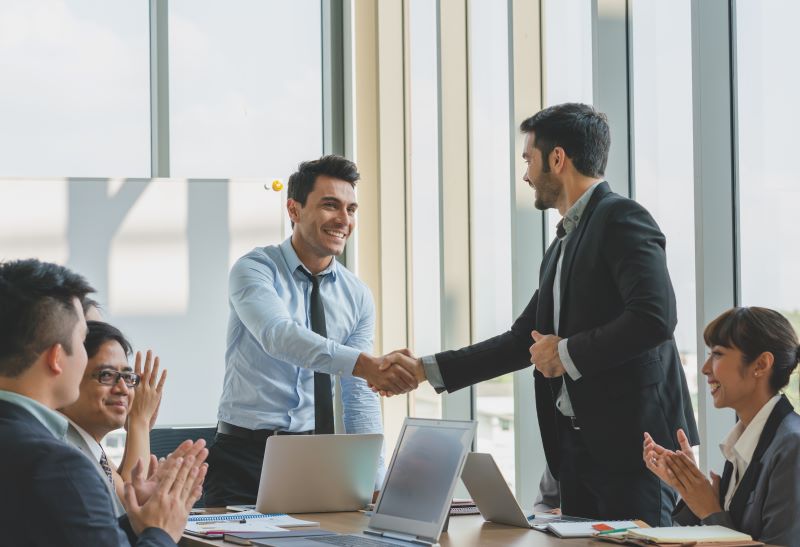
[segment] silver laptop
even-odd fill
[[[383,442],[383,435],[379,434],[287,435],[269,437],[266,444],[256,505],[256,510],[263,513],[294,513],[351,511],[364,508],[372,499],[379,458]]]
[[[491,454],[475,453],[470,453],[467,457],[461,476],[462,481],[479,510],[485,520],[497,523],[526,528],[531,527],[530,522],[516,500]]]
[[[573,522],[590,520],[579,517],[549,514],[545,513],[526,516],[510,489],[496,463],[490,454],[478,453],[469,453],[462,471],[461,479],[484,519],[496,523],[525,528],[533,528],[539,530],[545,530],[548,524],[554,522]]]
[[[362,534],[269,540],[264,545],[303,547],[320,547],[328,545],[351,546],[436,546],[447,517],[453,493],[475,433],[476,422],[406,418],[386,476],[385,482],[368,527]]]

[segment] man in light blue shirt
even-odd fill
[[[379,371],[382,360],[371,356],[375,318],[374,304],[368,287],[333,258],[341,254],[355,227],[357,167],[351,161],[335,156],[326,156],[317,160],[301,163],[288,182],[287,210],[293,225],[292,236],[279,245],[257,248],[240,258],[231,269],[228,294],[230,310],[223,391],[219,406],[217,435],[211,450],[205,497],[207,505],[252,504],[256,499],[266,438],[274,434],[333,433],[332,377],[341,384],[344,428],[346,433],[382,433],[380,401],[364,382],[410,388],[417,385],[414,376],[400,366]],[[383,461],[376,476],[376,490],[382,483]]]

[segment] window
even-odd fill
[[[796,107],[796,91],[800,85],[800,74],[788,67],[795,66],[793,48],[788,45],[797,42],[795,23],[800,17],[800,4],[792,0],[774,0],[767,2],[752,0],[736,1],[736,73],[738,160],[738,206],[741,304],[770,307],[789,317],[796,331],[800,332],[800,258],[795,249],[800,238],[800,226],[797,222],[797,206],[800,201],[800,176],[792,160],[796,153],[797,143],[796,131],[800,121],[800,112]],[[798,394],[798,375],[796,371],[787,392],[796,407],[800,401]]]
[[[291,173],[300,161],[319,157],[322,153],[322,97],[321,8],[319,0],[243,0],[222,4],[214,0],[171,0],[169,4],[169,35],[171,175],[179,177],[259,177],[282,178]]]
[[[511,135],[516,135],[516,128],[510,128],[508,34],[508,20],[507,5],[490,0],[471,0],[469,4],[470,120],[470,234],[472,261],[472,329],[474,341],[480,341],[506,331],[512,323],[510,201],[511,173]],[[513,373],[476,384],[477,451],[491,453],[513,491],[515,476]]]
[[[408,107],[410,112],[409,133],[411,204],[410,220],[411,238],[411,341],[416,355],[426,355],[441,351],[441,330],[440,285],[441,273],[440,250],[440,201],[438,135],[438,86],[437,3],[426,0],[411,0],[407,5],[408,29],[409,98]],[[411,394],[411,416],[437,418],[441,416],[441,397],[426,383]]]
[[[0,145],[2,151],[1,176],[48,177],[79,176],[148,176],[150,172],[150,136],[148,2],[99,2],[95,0],[7,0],[0,3],[0,69],[4,82],[0,89]]]
[[[677,301],[678,321],[675,336],[695,411],[698,407],[697,395],[698,385],[695,271],[694,197],[692,75],[691,28],[691,6],[689,0],[635,0],[632,5],[632,33],[633,47],[632,74],[635,111],[633,115],[635,196],[653,215],[667,239],[667,263]]]

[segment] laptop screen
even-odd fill
[[[383,516],[411,520],[421,523],[438,524],[442,519],[443,508],[449,508],[453,490],[474,434],[474,423],[436,420],[407,419],[385,482],[379,503],[375,510],[375,517]]]

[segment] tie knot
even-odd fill
[[[305,276],[315,285],[319,285],[321,278],[327,274],[318,274],[316,275],[312,274],[304,268],[300,267],[299,271]]]
[[[563,239],[566,235],[566,231],[564,227],[564,220],[563,218],[557,223],[556,230],[556,234],[559,239]]]

